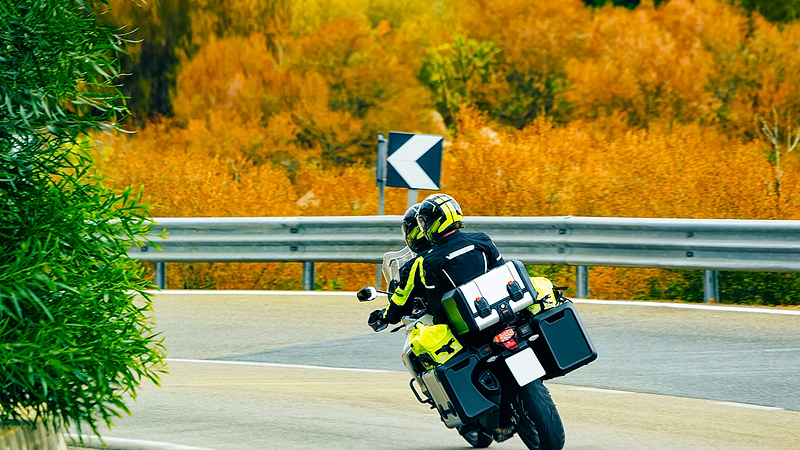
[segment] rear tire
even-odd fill
[[[518,398],[519,422],[517,428],[520,437],[530,450],[561,450],[565,443],[565,434],[562,421],[548,390],[543,384],[541,380],[535,380],[519,390]]]
[[[493,437],[480,430],[473,430],[460,435],[474,448],[486,448],[490,446],[493,441]]]

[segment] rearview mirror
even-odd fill
[[[357,297],[360,302],[366,302],[374,300],[377,298],[378,292],[376,288],[372,286],[366,286],[356,293]]]

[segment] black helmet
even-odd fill
[[[417,220],[420,228],[425,236],[431,243],[436,244],[438,239],[453,230],[463,227],[463,216],[462,211],[455,199],[448,195],[444,194],[432,194],[421,202],[417,215]]]
[[[421,231],[418,224],[416,217],[420,204],[415,204],[406,211],[403,218],[401,226],[406,242],[410,249],[416,253],[419,253],[429,248],[430,244]]]

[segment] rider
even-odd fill
[[[386,309],[373,311],[368,322],[373,329],[378,330],[386,323],[395,323],[409,310],[408,299],[421,296],[427,300],[428,312],[434,316],[434,322],[440,324],[448,324],[447,316],[441,304],[441,298],[447,292],[505,263],[490,237],[483,232],[463,233],[458,229],[463,227],[463,216],[461,208],[453,197],[445,194],[432,194],[419,204],[409,208],[404,217],[403,230],[410,248],[414,237],[419,244],[417,229],[409,224],[412,210],[416,210],[416,223],[426,242],[434,244],[428,250],[419,249],[417,258],[406,263],[401,271],[401,280],[390,299],[390,305]]]
[[[438,324],[450,324],[441,302],[443,295],[449,291],[472,280],[505,263],[499,251],[489,236],[481,232],[462,233],[459,229],[464,226],[462,209],[454,198],[445,194],[433,194],[421,202],[417,216],[418,224],[424,235],[434,245],[429,251],[422,254],[414,261],[421,265],[420,280],[426,288],[428,301],[428,312],[434,316],[434,322]],[[497,424],[506,424],[493,430],[495,440],[500,442],[513,435],[513,426],[507,424],[509,419],[503,415]],[[469,339],[465,336],[458,339]]]
[[[418,271],[419,280],[426,288],[428,303],[428,312],[434,316],[435,323],[448,323],[447,316],[441,304],[442,296],[449,291],[505,263],[501,254],[489,236],[482,232],[464,233],[459,230],[463,225],[463,216],[461,208],[454,198],[445,194],[432,194],[421,202],[417,215],[417,222],[424,235],[433,245],[432,249],[420,254],[413,265],[419,264],[422,270]]]
[[[385,309],[373,311],[369,317],[368,324],[376,331],[380,331],[385,325],[398,323],[402,317],[411,313],[414,308],[414,298],[421,298],[424,302],[426,294],[424,287],[421,283],[414,283],[414,279],[419,279],[418,272],[418,266],[414,265],[415,259],[410,259],[400,269],[400,280],[397,280],[397,284],[390,284],[389,291],[394,291],[389,300],[389,304]],[[418,255],[429,250],[431,245],[419,228],[416,217],[420,204],[418,203],[409,208],[405,213],[402,221],[401,228],[407,245],[414,253]]]

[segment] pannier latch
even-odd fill
[[[517,282],[512,280],[508,282],[506,288],[512,301],[516,302],[520,300],[524,297],[524,293]]]
[[[478,297],[475,301],[475,306],[478,313],[481,318],[486,318],[491,314],[491,310],[488,303],[486,299],[482,297]]]

